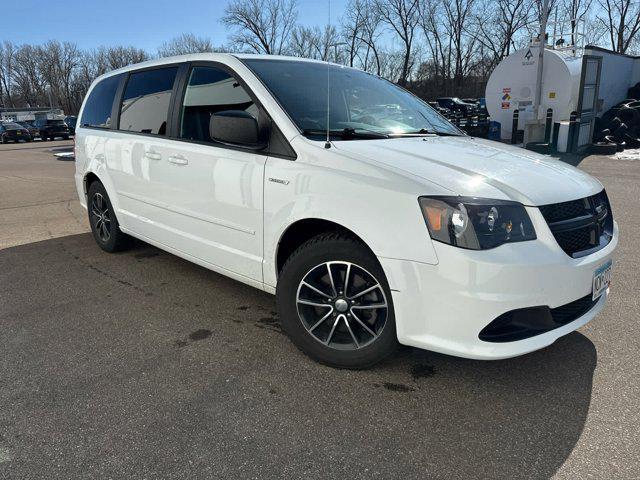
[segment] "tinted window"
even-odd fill
[[[83,112],[81,121],[81,125],[102,128],[110,128],[112,107],[117,88],[121,79],[121,75],[114,75],[116,76],[107,77],[95,86],[86,102]],[[42,125],[48,122],[38,121],[38,125]]]
[[[131,74],[128,80],[122,100],[119,125],[119,129],[128,131],[159,135],[166,135],[167,125],[167,119],[172,90],[178,67],[171,67],[144,71]]]
[[[229,110],[241,110],[249,113],[258,119],[258,109],[244,88],[229,74],[223,70],[211,67],[195,67],[191,71],[184,98],[181,120],[181,138],[198,141],[212,141],[209,132],[210,118],[214,113]]]
[[[413,134],[424,129],[456,134],[462,133],[424,102],[407,91],[383,79],[356,69],[322,63],[265,59],[245,59],[244,61],[256,74],[273,94],[300,129],[309,131],[340,130],[348,129],[377,132],[387,134]],[[329,103],[329,119],[327,119],[327,103]],[[330,79],[330,89],[327,85],[327,74]]]

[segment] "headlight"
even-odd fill
[[[432,239],[441,242],[466,249],[481,250],[494,248],[505,243],[525,241],[536,239],[536,234],[530,219],[523,205],[517,202],[467,197],[439,197],[419,197],[419,203]]]

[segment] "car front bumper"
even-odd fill
[[[503,245],[492,250],[480,251],[465,250],[433,241],[439,262],[434,265],[397,259],[379,258],[391,287],[399,343],[447,354],[474,359],[499,359],[517,356],[548,346],[558,338],[584,325],[596,316],[603,308],[609,293],[605,292],[588,312],[563,326],[522,340],[498,343],[479,340],[479,332],[500,315],[510,311],[528,307],[547,306],[553,309],[578,300],[591,292],[593,275],[596,270],[611,259],[618,242],[618,226],[614,223],[613,237],[608,245],[593,254],[580,258],[571,258],[561,250],[537,208],[527,208],[536,229],[537,240]]]

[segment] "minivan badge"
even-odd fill
[[[267,179],[272,182],[281,184],[286,185],[288,185],[290,182],[287,180],[270,177]]]

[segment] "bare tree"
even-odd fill
[[[317,58],[316,53],[316,47],[320,42],[321,33],[318,27],[312,28],[299,25],[293,30],[288,48],[290,54],[294,56],[305,58]]]
[[[376,10],[382,21],[388,25],[397,35],[404,46],[402,68],[397,82],[402,86],[406,85],[410,71],[410,65],[412,58],[412,49],[417,26],[419,20],[420,0],[376,0],[375,4]]]
[[[16,93],[20,96],[23,104],[33,106],[44,105],[46,102],[46,85],[44,80],[41,75],[41,68],[39,60],[42,56],[42,49],[40,46],[22,45],[17,50],[14,57],[14,64],[12,80]]]
[[[431,58],[429,62],[421,68],[420,76],[423,81],[427,75],[431,74],[435,82],[441,81],[441,91],[446,94],[447,88],[447,82],[451,77],[451,40],[447,35],[444,25],[442,14],[443,9],[440,0],[429,0],[422,6],[420,18],[420,25],[422,29]]]
[[[564,0],[561,10],[564,16],[566,16],[570,25],[571,31],[571,45],[575,45],[577,40],[577,29],[580,22],[586,21],[588,12],[590,11],[593,0]]]
[[[608,34],[612,49],[619,53],[626,53],[633,43],[640,29],[640,3],[635,0],[598,0],[603,10],[602,14],[598,15],[598,19],[604,26]]]
[[[236,31],[231,37],[232,42],[241,48],[247,48],[257,53],[276,54],[283,54],[297,19],[296,0],[234,0],[226,8],[222,23],[228,27],[236,29]]]
[[[158,49],[158,57],[167,57],[195,53],[201,53],[219,51],[221,49],[216,49],[209,38],[196,36],[190,33],[186,34],[183,34],[167,42],[164,42]]]
[[[110,70],[121,68],[128,65],[142,62],[148,60],[150,57],[146,51],[135,47],[116,46],[114,47],[109,47],[106,51],[106,58]]]
[[[516,44],[519,35],[532,20],[533,5],[530,0],[484,0],[474,17],[471,28],[475,31],[477,41],[491,54],[493,66],[511,53],[512,49],[516,49]],[[568,0],[578,3],[582,0]]]
[[[368,4],[365,0],[350,0],[347,6],[344,18],[342,24],[342,34],[345,40],[347,51],[348,65],[354,67],[354,62],[357,57],[362,44],[362,31],[366,20]]]
[[[1,104],[13,107],[14,103],[11,89],[12,85],[13,66],[15,53],[15,47],[10,41],[5,41],[0,44],[0,104]]]
[[[454,75],[455,87],[461,87],[463,79],[471,63],[474,48],[476,44],[476,35],[467,35],[469,28],[469,23],[473,16],[473,11],[475,0],[444,0],[443,4],[445,15],[445,27],[452,44],[452,49],[454,68]]]
[[[372,6],[370,0],[366,5],[366,9],[364,17],[362,21],[360,39],[364,45],[364,51],[362,59],[362,67],[367,71],[371,71],[371,65],[375,65],[375,73],[380,76],[382,71],[382,65],[380,39],[382,32],[381,26],[382,20],[377,11]]]
[[[68,112],[75,111],[77,108],[73,94],[74,75],[79,64],[81,55],[76,45],[68,42],[61,43],[57,41],[49,41],[39,50],[38,67],[43,83],[47,85],[51,96],[57,100],[58,105]]]

